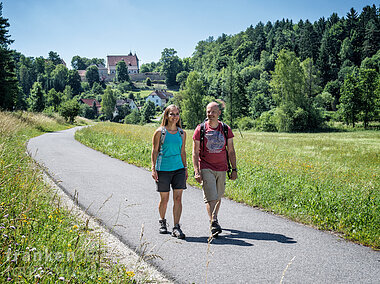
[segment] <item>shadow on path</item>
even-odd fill
[[[251,246],[255,245],[247,241],[251,240],[272,241],[276,241],[280,243],[291,244],[298,243],[292,238],[288,237],[281,234],[268,233],[264,232],[248,232],[231,229],[223,229],[223,233],[217,238],[212,240],[211,244],[218,245],[228,245],[247,246]],[[191,242],[208,243],[208,237],[186,237],[186,242]]]

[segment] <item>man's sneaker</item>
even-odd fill
[[[174,226],[172,232],[172,236],[177,238],[180,239],[185,239],[185,235],[182,231],[179,224],[178,224]]]
[[[210,228],[212,236],[218,236],[222,231],[222,229],[217,220],[213,221],[212,222]]]
[[[166,234],[168,233],[167,228],[167,226],[166,219],[163,219],[159,220],[160,225],[159,232],[161,234]]]

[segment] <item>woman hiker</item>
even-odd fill
[[[165,217],[169,196],[171,186],[173,190],[173,198],[174,202],[173,209],[174,226],[172,230],[172,236],[176,237],[180,239],[184,239],[185,235],[182,231],[179,224],[182,211],[182,193],[186,186],[186,181],[188,176],[187,169],[185,146],[186,138],[186,132],[181,129],[181,121],[178,107],[174,105],[169,105],[164,112],[161,126],[155,132],[152,139],[153,143],[151,156],[152,170],[152,177],[155,181],[157,190],[160,194],[159,209],[160,220],[159,221],[160,226],[159,231],[162,235],[168,233],[167,228],[167,223]]]

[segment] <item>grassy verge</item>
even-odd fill
[[[84,222],[76,219],[68,212],[57,206],[57,200],[53,190],[43,182],[41,172],[25,152],[25,143],[30,138],[47,132],[65,129],[73,126],[65,124],[62,118],[51,118],[38,114],[25,113],[21,112],[15,113],[0,112],[0,282],[10,281],[20,283],[80,283],[89,282],[134,283],[133,273],[125,270],[123,266],[114,264],[104,256],[104,250],[99,238],[92,233]]]
[[[238,159],[239,179],[234,182],[227,181],[226,196],[237,201],[262,208],[321,229],[334,231],[353,241],[378,249],[380,246],[380,132],[372,131],[306,134],[262,133],[244,132],[242,138],[236,130],[234,141]],[[109,123],[103,123],[96,126],[84,129],[76,133],[76,139],[85,144],[109,155],[145,168],[150,168],[151,137],[155,128],[151,126],[122,125]],[[187,142],[188,164],[191,165],[192,131],[187,131]],[[195,185],[195,180],[191,177],[188,182]]]

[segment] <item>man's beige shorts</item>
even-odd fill
[[[220,200],[223,196],[225,191],[226,177],[226,172],[224,171],[214,171],[210,169],[202,169],[201,172],[203,183],[203,189],[204,199],[205,203],[216,200]]]

